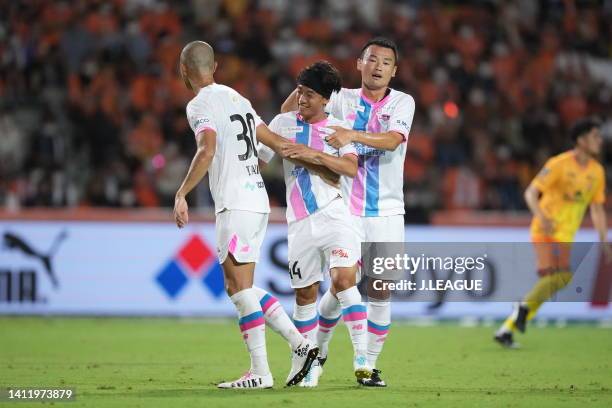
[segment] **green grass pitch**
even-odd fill
[[[573,325],[563,328],[530,328],[527,334],[518,338],[523,346],[521,350],[504,350],[492,342],[492,327],[467,328],[452,324],[424,327],[398,323],[393,326],[379,365],[390,386],[386,389],[365,389],[356,385],[351,369],[351,348],[346,330],[341,324],[336,331],[324,374],[317,389],[283,388],[289,365],[289,349],[274,332],[267,330],[269,360],[275,379],[275,389],[248,391],[217,390],[214,385],[221,379],[233,379],[248,369],[248,357],[235,322],[227,320],[161,319],[0,318],[0,387],[76,387],[77,401],[68,403],[55,402],[54,406],[81,407],[310,407],[326,406],[335,407],[453,407],[466,406],[517,407],[612,406],[612,330],[585,325]],[[42,403],[21,403],[0,402],[0,406],[41,407]]]

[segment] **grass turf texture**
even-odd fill
[[[248,368],[248,357],[235,322],[227,320],[211,321],[195,320],[150,319],[0,318],[0,387],[76,387],[77,401],[65,405],[72,407],[188,407],[245,406],[249,407],[300,406],[368,407],[373,406],[476,406],[515,407],[612,406],[612,330],[582,325],[571,325],[565,328],[529,328],[528,334],[517,339],[524,344],[521,350],[504,350],[492,341],[492,328],[465,328],[450,324],[428,327],[394,324],[378,366],[390,386],[385,389],[368,389],[357,386],[353,377],[351,359],[352,352],[346,331],[342,324],[337,328],[324,374],[317,389],[283,388],[290,362],[288,347],[274,332],[267,330],[269,360],[275,379],[275,389],[248,391],[217,390],[214,385],[222,379],[235,379]],[[0,406],[40,407],[42,403],[16,403],[0,402]]]

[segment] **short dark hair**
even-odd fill
[[[573,143],[577,143],[578,139],[588,133],[594,128],[598,128],[602,125],[597,119],[593,118],[585,118],[579,120],[574,123],[570,129],[570,137]]]
[[[369,40],[362,48],[360,54],[360,58],[362,58],[365,51],[369,46],[374,45],[393,50],[395,59],[395,64],[397,65],[399,58],[399,53],[398,48],[395,42],[387,38],[383,37],[376,37]]]
[[[329,99],[333,92],[337,92],[341,90],[342,85],[340,73],[332,64],[327,61],[322,60],[314,63],[305,68],[298,74],[297,83],[311,88],[325,98]]]

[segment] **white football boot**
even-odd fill
[[[318,381],[322,374],[323,370],[317,358],[312,364],[310,369],[304,378],[299,384],[299,387],[313,388],[318,386]]]
[[[287,378],[286,385],[289,386],[293,386],[299,384],[309,371],[313,362],[317,359],[319,349],[315,342],[308,339],[305,339],[296,349],[292,351],[292,364],[290,372]]]
[[[223,382],[218,384],[218,388],[223,389],[265,389],[273,387],[273,378],[271,373],[264,376],[258,375],[251,372],[247,371],[243,376],[236,380],[231,382]]]

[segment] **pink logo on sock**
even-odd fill
[[[354,330],[361,330],[363,329],[363,325],[361,324],[357,324],[359,325],[353,325],[352,328]]]
[[[243,335],[243,339],[246,340],[247,340],[249,336],[248,337],[248,333],[244,333]]]
[[[378,343],[383,343],[386,339],[386,337],[384,336],[379,337],[376,341]]]

